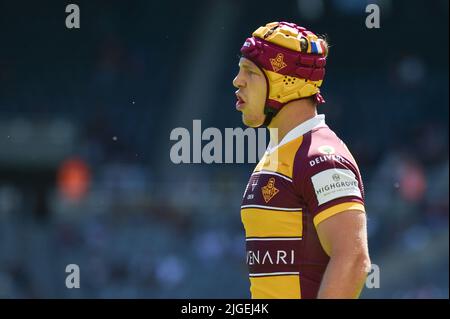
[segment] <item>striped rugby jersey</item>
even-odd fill
[[[246,261],[249,269],[250,289],[252,298],[316,298],[320,283],[330,257],[322,249],[316,230],[317,225],[322,221],[340,212],[351,209],[364,211],[364,192],[362,180],[356,162],[346,146],[326,124],[324,115],[319,115],[301,124],[289,132],[277,146],[269,145],[264,155],[252,173],[244,194],[241,209],[241,218],[246,232]]]

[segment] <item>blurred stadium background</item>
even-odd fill
[[[292,21],[328,36],[331,46],[323,92],[327,103],[320,107],[331,127],[346,141],[358,162],[365,182],[371,258],[381,269],[381,289],[364,289],[364,298],[448,298],[449,237],[448,230],[449,194],[448,121],[448,0],[423,1],[305,0],[273,1],[201,0],[187,1],[76,1],[81,10],[81,30],[67,30],[64,24],[66,2],[32,1],[26,2],[0,1],[0,263],[0,298],[249,298],[243,228],[240,221],[240,200],[253,164],[205,164],[173,165],[170,160],[170,131],[177,126],[191,128],[193,119],[201,119],[203,127],[241,127],[240,114],[234,110],[235,96],[231,82],[237,70],[239,48],[247,36],[257,27],[271,21]],[[81,271],[81,289],[65,288],[65,266],[72,263],[79,264]],[[365,25],[367,3],[378,3],[381,9],[381,28],[368,30]]]

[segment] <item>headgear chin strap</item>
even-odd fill
[[[320,93],[320,87],[324,77],[327,52],[327,46],[326,42],[313,33],[293,23],[281,22],[272,22],[256,30],[244,43],[241,49],[242,56],[253,62],[262,70],[267,82],[267,94],[264,112],[266,116],[263,126],[268,126],[273,118],[285,104],[291,101],[301,99],[315,95],[318,105],[325,102]]]
[[[262,125],[258,126],[261,127],[268,127],[268,126],[271,122],[273,118],[276,114],[273,110],[266,105],[264,109],[265,119]]]

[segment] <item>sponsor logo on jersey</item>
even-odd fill
[[[329,155],[325,155],[317,157],[309,161],[310,168],[311,167],[312,167],[323,162],[331,161],[335,161],[343,163],[349,163],[345,158],[339,155],[335,154],[327,154]]]
[[[350,170],[346,169],[339,169],[335,168],[333,169],[329,169],[322,171],[311,177],[313,185],[319,205],[326,203],[334,199],[350,196],[356,196],[361,198],[361,192],[358,186],[359,184],[354,173]]]
[[[251,185],[252,187],[252,192],[253,192],[255,188],[258,184],[257,180],[256,180],[254,181],[253,181]]]
[[[336,153],[335,152],[335,151],[334,147],[327,145],[323,145],[318,148],[318,150],[320,153],[328,155]]]
[[[278,250],[270,252],[269,250],[263,251],[258,250],[254,251],[250,250],[247,253],[246,263],[251,266],[256,264],[259,265],[269,264],[274,265],[278,265],[282,264],[289,265],[287,264],[293,265],[295,260],[294,250],[287,251],[285,250]]]

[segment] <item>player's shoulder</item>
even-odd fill
[[[323,220],[339,212],[350,209],[355,209],[364,211],[364,191],[362,179],[357,165],[353,157],[344,142],[325,124],[315,128],[304,135],[302,144],[299,149],[294,164],[293,185],[299,196],[307,203],[308,209],[314,217],[314,225],[317,226]]]
[[[346,145],[328,125],[324,124],[309,131],[303,136],[303,140],[297,151],[294,162],[294,169],[301,171],[318,171],[331,168],[347,168],[358,171],[357,165],[354,158]]]

